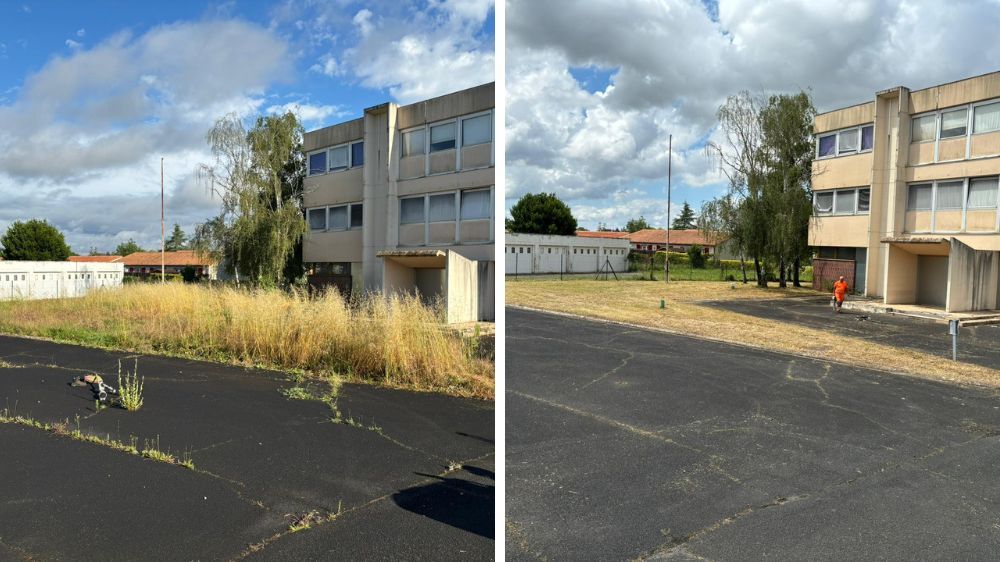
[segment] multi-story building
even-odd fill
[[[304,139],[308,171],[304,184],[304,204],[309,230],[304,239],[303,257],[313,284],[336,284],[343,291],[389,291],[418,293],[428,299],[442,298],[447,304],[449,321],[493,320],[495,254],[494,249],[495,152],[494,139],[494,83],[489,84],[403,106],[388,102],[366,109],[361,118],[306,133]]]
[[[814,268],[817,288],[844,273],[857,291],[881,299],[887,304],[916,304],[943,308],[949,312],[997,309],[1000,298],[1000,216],[997,211],[1000,170],[1000,71],[989,74],[913,91],[901,86],[877,92],[873,101],[816,115],[815,123],[816,155],[813,165],[814,215],[810,223],[809,242],[815,249]]]

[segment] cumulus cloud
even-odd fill
[[[719,0],[716,11],[695,0],[666,0],[661,2],[596,0],[580,3],[509,1],[507,9],[507,203],[526,192],[544,190],[578,201],[584,214],[599,216],[586,208],[597,199],[655,181],[665,183],[667,136],[673,134],[675,187],[700,189],[706,199],[722,191],[721,177],[702,147],[717,134],[715,112],[727,96],[744,89],[756,92],[792,92],[809,87],[821,112],[873,99],[875,91],[898,85],[919,88],[995,70],[990,64],[1000,55],[1000,44],[955,40],[956,36],[985,37],[1000,23],[1000,12],[990,0],[951,3],[902,2],[893,4],[855,0],[835,4],[809,1],[759,2],[752,0]],[[607,82],[594,89],[575,80],[573,71],[610,70]],[[608,198],[609,207],[622,208]]]
[[[307,129],[317,128],[324,125],[325,120],[332,118],[341,118],[350,115],[351,113],[338,106],[332,105],[315,105],[300,101],[298,102],[291,102],[280,105],[271,105],[265,110],[269,114],[282,114],[291,112],[297,116]]]
[[[492,30],[484,29],[494,5],[492,0],[432,0],[428,2],[344,1],[333,3],[283,3],[273,10],[272,28],[294,27],[304,43],[325,50],[310,70],[329,76],[349,76],[365,87],[388,90],[397,103],[408,103],[489,82],[494,79],[494,50]]]
[[[95,245],[112,248],[126,232],[143,241],[151,232],[140,209],[155,209],[158,223],[159,157],[165,157],[169,167],[167,190],[177,195],[174,211],[184,226],[204,219],[217,208],[192,196],[189,180],[181,180],[208,158],[205,134],[216,119],[229,112],[247,116],[260,110],[266,88],[286,77],[290,64],[287,44],[265,29],[245,22],[217,20],[160,25],[139,36],[122,32],[91,46],[77,45],[71,54],[53,57],[37,71],[27,76],[20,88],[0,98],[0,198],[6,202],[0,222],[37,216],[65,229],[70,243],[79,250]]]

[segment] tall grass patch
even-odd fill
[[[494,396],[494,364],[471,355],[461,335],[443,326],[441,309],[423,304],[418,297],[372,295],[349,302],[334,290],[313,297],[305,293],[172,284],[131,284],[116,290],[99,290],[77,299],[0,302],[0,327],[2,331],[144,352],[163,353],[283,369],[300,369],[320,376],[339,375],[349,380],[374,382],[388,386],[488,399]]]

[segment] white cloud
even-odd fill
[[[580,204],[580,212],[595,217],[604,215],[588,208],[590,201],[655,180],[665,184],[667,135],[674,134],[674,187],[699,188],[708,199],[723,188],[715,164],[708,159],[702,145],[715,134],[715,112],[727,96],[745,88],[755,92],[790,92],[810,87],[818,110],[823,111],[873,99],[875,91],[898,85],[919,88],[995,70],[991,63],[1000,57],[1000,44],[955,40],[956,37],[987,37],[1000,23],[1000,11],[992,0],[953,3],[901,2],[897,4],[851,0],[843,2],[720,0],[715,22],[700,2],[691,0],[639,1],[535,2],[512,0],[507,5],[507,198],[515,198],[526,192],[549,191]],[[569,69],[611,69],[610,80],[595,92],[574,80]]]
[[[86,32],[85,28],[80,28],[82,29],[77,30],[76,35],[81,38],[85,36]]]
[[[159,236],[159,158],[167,158],[168,214],[187,228],[216,212],[218,204],[199,198],[191,183],[198,163],[211,161],[204,135],[216,119],[230,112],[246,116],[259,112],[264,103],[264,90],[286,77],[290,67],[287,44],[266,30],[246,22],[216,20],[159,26],[137,36],[121,32],[93,46],[80,46],[68,55],[52,57],[40,70],[27,76],[19,89],[0,97],[0,200],[6,201],[0,214],[0,229],[13,220],[44,217],[66,231],[68,241],[80,252],[95,244],[108,250],[129,234],[145,245]],[[155,221],[145,211],[155,208]]]
[[[66,39],[65,41],[65,45],[69,48],[73,50],[79,49],[82,45],[82,43],[76,41],[71,39]]]
[[[352,114],[343,108],[332,105],[316,105],[298,101],[300,102],[291,102],[280,105],[271,105],[265,110],[269,114],[283,114],[290,111],[298,117],[300,122],[304,124],[307,129],[311,129],[320,127],[324,125],[324,120],[331,118],[341,118]]]
[[[493,30],[485,30],[484,26],[493,8],[493,0],[432,0],[425,4],[410,1],[398,2],[378,1],[362,3],[348,0],[332,3],[282,3],[272,10],[272,29],[294,28],[288,33],[307,47],[324,51],[310,71],[338,77],[348,76],[364,87],[386,89],[398,103],[407,103],[494,81],[494,59]]]

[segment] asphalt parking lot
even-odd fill
[[[700,304],[742,314],[829,331],[831,338],[839,336],[854,337],[892,346],[916,350],[933,355],[950,359],[952,355],[952,343],[946,322],[894,314],[861,312],[844,309],[840,314],[833,313],[828,297],[815,296],[766,300],[733,300],[704,302]],[[964,362],[1000,369],[1000,325],[961,326],[959,333],[958,348],[958,360]]]
[[[1000,459],[1000,396],[997,391],[954,386],[681,336],[508,308],[506,332],[506,551],[508,560],[842,560],[846,559],[925,560],[991,560],[1000,549],[1000,490],[995,475]]]
[[[193,459],[195,470],[154,461],[18,424],[0,424],[0,560],[224,560],[243,559],[446,560],[492,559],[494,552],[494,416],[493,403],[356,385],[343,386],[336,406],[352,424],[333,423],[330,407],[320,401],[287,399],[279,391],[293,385],[282,374],[172,358],[138,356],[138,373],[145,378],[144,407],[135,413],[113,408],[96,411],[90,389],[66,385],[73,376],[96,371],[114,384],[119,358],[130,371],[137,359],[124,354],[22,338],[0,337],[0,408],[47,423],[65,422],[85,433],[154,448]],[[290,533],[292,523],[310,521],[311,527]]]

